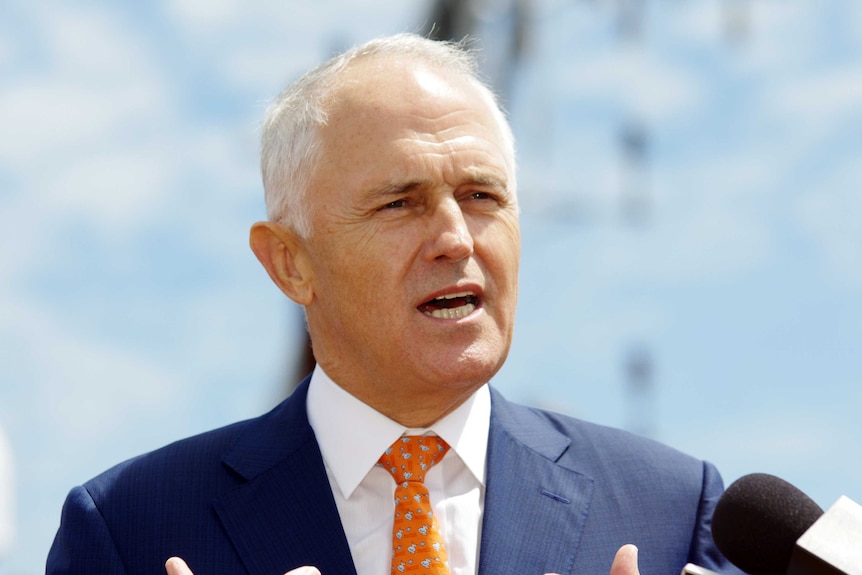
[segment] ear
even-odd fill
[[[274,222],[265,221],[255,223],[250,229],[250,244],[251,248],[274,282],[290,299],[303,306],[309,305],[313,299],[313,292],[310,269],[303,239],[291,229]]]

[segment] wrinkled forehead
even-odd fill
[[[326,105],[328,121],[322,132],[324,140],[347,136],[346,132],[371,124],[385,124],[404,117],[444,118],[451,114],[466,111],[478,118],[504,150],[510,176],[514,180],[514,162],[513,143],[504,117],[489,90],[471,76],[413,56],[378,55],[357,59],[341,72],[338,84],[333,89]]]
[[[437,100],[441,106],[451,105],[454,100],[476,99],[476,106],[486,107],[490,113],[494,105],[492,97],[472,78],[460,72],[444,68],[440,65],[424,61],[414,56],[377,55],[361,58],[353,62],[340,74],[339,81],[333,91],[327,107],[330,113],[336,113],[345,107],[370,111],[405,111],[418,104],[421,97],[423,107]]]

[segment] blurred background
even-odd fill
[[[488,76],[506,104],[518,140],[523,256],[516,336],[508,363],[492,382],[510,398],[648,435],[718,465],[727,482],[757,470],[788,479],[826,508],[844,494],[862,503],[862,5],[854,0],[367,0],[269,1],[265,0],[61,1],[0,0],[0,574],[41,574],[67,490],[119,461],[194,433],[264,412],[287,394],[297,379],[305,344],[300,312],[273,286],[247,246],[248,226],[265,215],[257,164],[257,127],[268,101],[299,74],[348,46],[386,33],[433,30],[438,36],[474,35]]]

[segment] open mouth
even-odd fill
[[[417,309],[426,315],[436,318],[445,319],[459,319],[465,317],[471,313],[479,306],[480,298],[472,292],[460,292],[441,296],[419,305]]]

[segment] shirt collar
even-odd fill
[[[387,417],[348,393],[331,379],[320,366],[316,366],[312,376],[307,398],[307,409],[310,424],[315,433],[323,458],[345,498],[349,497],[375,464],[384,450],[404,434],[418,435],[433,432],[446,441],[477,480],[484,486],[487,443],[490,420],[490,393],[486,383],[458,407],[428,428],[410,429]]]

